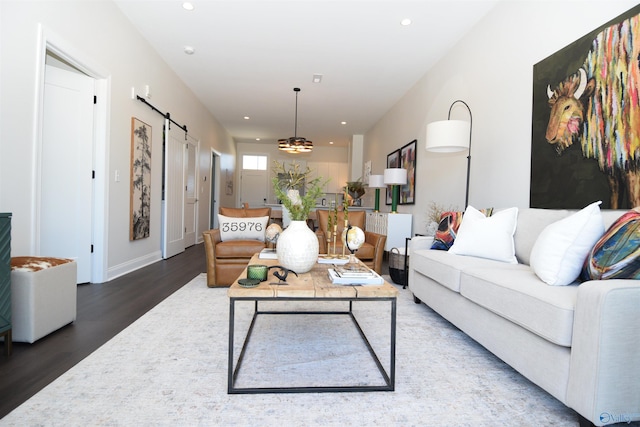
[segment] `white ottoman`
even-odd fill
[[[52,332],[76,320],[77,280],[77,263],[70,259],[39,257],[12,257],[11,262],[12,318],[12,340],[16,342],[27,342],[32,343]]]

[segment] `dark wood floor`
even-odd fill
[[[185,252],[167,260],[160,261],[141,269],[103,284],[87,284],[78,286],[77,303],[77,317],[75,322],[37,341],[33,344],[13,343],[13,354],[7,358],[4,353],[4,344],[0,342],[0,419],[6,415],[80,361],[200,273],[206,271],[204,248],[200,244],[188,248]]]

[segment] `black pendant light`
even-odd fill
[[[290,137],[286,139],[278,139],[278,146],[279,150],[280,150],[294,154],[300,153],[311,152],[313,148],[313,143],[303,137],[297,137],[297,120],[298,98],[298,93],[300,92],[300,88],[295,88],[293,89],[296,94],[295,119],[294,137]]]

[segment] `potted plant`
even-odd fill
[[[291,219],[295,221],[307,221],[311,208],[315,207],[317,199],[324,195],[323,188],[326,183],[321,176],[310,180],[311,169],[308,166],[303,172],[299,163],[293,162],[288,169],[285,164],[274,160],[273,171],[275,175],[272,179],[275,194],[289,212]]]
[[[345,189],[353,201],[351,204],[356,205],[359,200],[365,193],[365,189],[364,184],[361,177],[357,179],[359,180],[348,182],[346,184]]]
[[[310,179],[311,169],[307,167],[303,172],[299,163],[293,162],[289,168],[283,163],[275,161],[273,168],[274,176],[272,180],[276,197],[282,201],[283,208],[287,210],[291,219],[289,226],[283,231],[278,240],[276,251],[279,263],[286,268],[299,273],[304,273],[310,270],[317,261],[319,245],[316,235],[307,225],[306,221],[309,217],[309,213],[316,203],[316,199],[324,194],[322,189],[326,183],[322,177]]]

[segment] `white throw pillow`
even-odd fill
[[[239,240],[252,240],[265,241],[265,232],[269,218],[268,216],[258,217],[230,217],[218,214],[219,228],[222,241]]]
[[[513,237],[516,228],[518,211],[516,207],[496,212],[489,218],[471,206],[467,206],[455,240],[449,252],[456,254],[480,257],[514,264],[518,262],[515,256],[515,247]]]
[[[550,285],[564,286],[574,282],[578,277],[585,260],[593,246],[605,232],[605,228],[599,206],[601,201],[593,203],[568,217],[548,225],[537,238],[532,250],[530,258],[530,266],[541,280]]]

